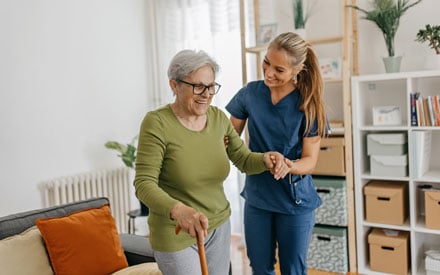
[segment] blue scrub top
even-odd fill
[[[291,160],[300,159],[302,151],[302,141],[305,129],[305,114],[299,108],[302,104],[299,90],[295,90],[279,101],[276,105],[272,105],[270,90],[262,80],[248,83],[245,87],[241,88],[228,104],[226,108],[231,115],[242,120],[248,120],[249,142],[249,148],[255,152],[277,151]],[[312,211],[321,205],[321,200],[315,189],[311,175],[292,175],[290,183],[288,175],[285,179],[275,180],[270,172],[265,172],[257,175],[248,175],[242,195],[248,203],[256,207],[271,211],[287,214],[300,214]],[[315,120],[314,126],[306,136],[317,136],[317,124]]]

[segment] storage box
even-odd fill
[[[401,177],[406,177],[408,174],[407,159],[407,155],[394,156],[370,155],[370,167],[371,175],[376,176]]]
[[[440,275],[440,260],[427,256],[425,259],[425,263],[426,275]]]
[[[426,190],[425,193],[425,225],[427,228],[436,229],[440,229],[440,190],[430,189],[432,190]]]
[[[407,216],[408,202],[407,188],[408,184],[406,182],[382,181],[370,181],[365,185],[364,190],[365,201],[366,221],[371,222],[387,224],[399,225],[403,225]]]
[[[399,106],[376,106],[372,108],[373,120],[373,126],[377,126],[402,125],[402,118],[401,111]]]
[[[343,137],[333,137],[329,138],[324,138],[321,140],[320,151],[317,163],[314,170],[312,174],[319,175],[326,175],[345,176],[345,156],[344,149],[345,141]]]
[[[398,274],[407,275],[409,267],[409,233],[404,231],[385,230],[374,228],[368,236],[370,260],[370,270],[394,274]]]
[[[317,178],[313,178],[316,190],[322,201],[322,205],[316,209],[315,214],[315,219],[317,224],[321,224],[341,226],[347,226],[347,202],[346,183],[344,179],[322,178]]]
[[[308,257],[307,262],[309,268],[344,274],[348,273],[347,234],[347,229],[342,227],[315,226],[308,252]]]
[[[398,133],[394,134],[367,134],[367,155],[401,155],[406,154],[408,149],[407,142],[407,135],[403,133]]]

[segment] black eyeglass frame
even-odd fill
[[[218,93],[221,87],[222,86],[218,83],[214,82],[214,84],[208,86],[203,84],[197,83],[191,83],[183,80],[177,79],[177,81],[191,86],[193,87],[193,89],[192,91],[194,95],[201,95],[207,90],[209,95],[214,95]],[[197,87],[201,88],[201,86],[203,86],[203,90],[199,93],[196,93],[195,91],[196,86]],[[210,88],[211,89],[214,88],[214,93],[210,92]]]

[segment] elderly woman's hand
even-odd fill
[[[207,231],[209,224],[207,217],[203,213],[198,211],[193,208],[186,205],[180,202],[178,202],[171,210],[171,218],[175,220],[180,228],[186,232],[192,237],[196,238],[196,236],[201,243],[204,239],[207,235]]]
[[[285,157],[281,154],[278,152],[266,152],[264,155],[264,162],[266,166],[274,176],[275,179],[278,180],[285,177],[290,171],[290,170],[285,161],[284,162]]]

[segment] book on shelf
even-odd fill
[[[430,163],[431,152],[432,132],[430,131],[412,131],[413,139],[413,149],[414,163],[413,168],[414,178],[419,178],[423,176],[429,169]]]
[[[433,95],[433,102],[434,112],[435,116],[436,126],[440,126],[440,97],[439,95],[435,95],[434,97]]]
[[[421,93],[415,92],[414,92],[410,94],[411,113],[411,126],[418,126],[418,122],[417,107],[417,102],[416,102],[420,94]]]
[[[411,126],[440,126],[440,95],[435,95],[421,96],[419,92],[410,93],[410,120]]]

